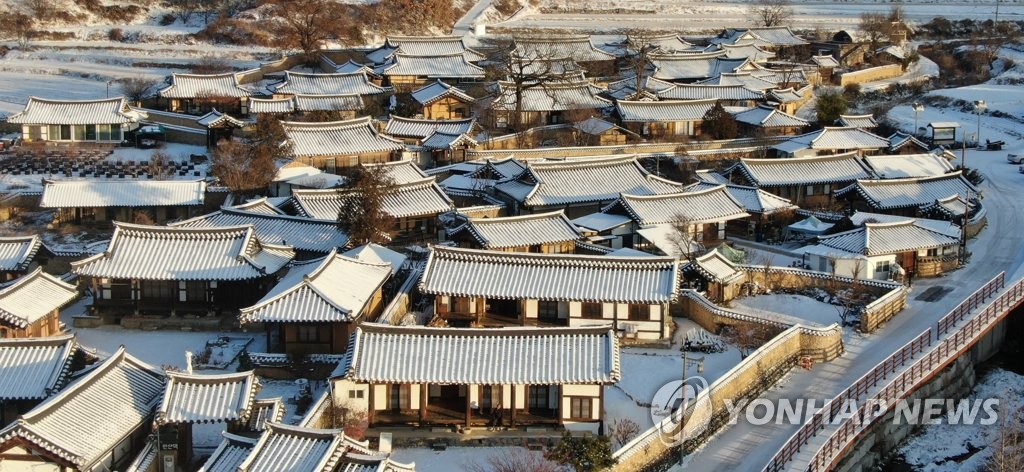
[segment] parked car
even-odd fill
[[[1023,174],[1024,174],[1024,165],[1021,165],[1019,168],[1019,172]]]
[[[1013,164],[1024,164],[1024,154],[1013,154],[1011,153],[1007,155],[1007,161]]]

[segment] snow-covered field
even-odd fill
[[[493,455],[510,452],[516,454],[523,454],[529,451],[522,447],[451,447],[443,451],[437,451],[427,448],[411,448],[395,449],[392,454],[392,459],[401,463],[415,463],[417,472],[451,472],[465,470],[474,465],[480,466],[487,470],[487,459]]]
[[[778,293],[780,294],[767,294],[738,298],[731,301],[731,307],[738,311],[788,322],[808,322],[824,326],[840,322],[838,307],[803,295]]]

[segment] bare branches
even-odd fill
[[[159,82],[157,79],[140,76],[125,78],[119,80],[119,86],[122,94],[130,101],[137,102],[147,98]]]
[[[513,131],[521,131],[525,122],[523,101],[525,92],[531,88],[546,87],[555,74],[558,61],[567,59],[560,57],[550,48],[542,44],[531,44],[530,48],[520,48],[512,38],[486,38],[484,50],[489,51],[485,60],[481,62],[485,72],[486,81],[500,82],[501,86],[496,102],[507,115],[507,127]]]
[[[395,218],[384,211],[384,199],[394,191],[395,183],[383,166],[360,166],[355,168],[350,176],[351,186],[341,191],[343,195],[338,217],[338,227],[347,234],[351,240],[358,244],[371,243],[383,243],[387,241],[387,233],[394,225]]]
[[[676,252],[679,256],[688,260],[692,259],[696,253],[701,250],[701,246],[699,242],[701,238],[701,234],[699,225],[694,223],[690,216],[680,213],[675,215],[671,224],[671,232],[668,238]]]
[[[634,421],[628,418],[619,418],[614,420],[613,420],[609,428],[609,435],[615,442],[618,447],[622,447],[627,443],[637,437],[641,430],[640,425]]]
[[[304,56],[307,65],[314,66],[319,63],[319,50],[324,43],[331,40],[340,40],[346,37],[353,19],[351,15],[336,15],[338,5],[330,0],[268,0],[267,3],[270,7],[270,14],[275,20],[272,27],[281,49],[299,49]]]
[[[758,26],[769,27],[783,26],[791,21],[794,12],[789,0],[759,0],[751,6],[749,12],[752,19]]]
[[[540,452],[532,451],[522,448],[504,448],[491,455],[481,462],[474,462],[464,465],[464,469],[470,472],[520,472],[524,471],[537,472],[558,472],[562,469],[556,464],[547,460]]]
[[[248,141],[234,140],[226,140],[219,142],[212,155],[212,172],[225,185],[234,192],[242,194],[255,194],[266,188],[277,174],[276,161],[290,154],[290,146],[284,137],[284,132],[277,120],[266,116],[261,116],[257,118],[256,129]]]

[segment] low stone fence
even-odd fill
[[[404,316],[408,313],[411,302],[411,298],[413,291],[417,288],[417,283],[422,273],[422,266],[416,266],[411,269],[408,276],[398,290],[391,302],[387,305],[378,318],[377,322],[395,325],[399,325]]]
[[[243,84],[248,83],[257,82],[263,79],[265,75],[284,71],[290,69],[303,63],[304,57],[300,54],[286,56],[278,60],[260,64],[259,67],[237,73],[238,81]]]
[[[844,73],[840,75],[839,85],[844,86],[852,84],[858,84],[897,77],[903,74],[903,68],[899,63],[882,66]]]

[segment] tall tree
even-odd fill
[[[828,88],[817,94],[815,106],[818,124],[822,126],[831,126],[843,114],[847,112],[847,104],[845,96],[840,89]]]
[[[504,93],[495,100],[507,116],[507,127],[513,131],[522,131],[524,126],[523,111],[523,100],[526,91],[535,88],[546,88],[553,79],[553,69],[555,61],[565,59],[559,57],[552,51],[543,47],[533,47],[528,50],[520,50],[512,38],[485,38],[484,50],[488,51],[485,60],[481,62],[485,72],[486,80],[490,82],[501,82]]]
[[[357,166],[349,176],[350,185],[342,190],[342,200],[337,222],[340,229],[349,235],[350,240],[357,244],[374,243],[387,243],[387,232],[393,227],[395,219],[384,210],[385,198],[394,191],[395,183],[383,166]]]
[[[130,101],[137,102],[147,98],[159,82],[157,79],[145,77],[140,75],[140,76],[119,79],[119,86],[122,94]]]
[[[723,108],[720,102],[716,102],[715,104],[705,115],[701,126],[704,133],[717,140],[726,139],[735,139],[738,134],[738,125],[734,116]]]
[[[212,154],[212,173],[233,192],[242,195],[252,195],[260,193],[271,183],[277,172],[277,162],[291,154],[291,148],[278,121],[270,116],[259,116],[254,130],[248,140],[234,139],[221,141]]]
[[[784,26],[791,20],[794,13],[793,9],[789,0],[759,0],[750,6],[749,14],[757,26],[769,27]]]
[[[624,44],[625,42],[626,52],[623,58],[627,69],[634,76],[635,82],[634,86],[637,94],[642,93],[644,86],[644,81],[648,73],[649,59],[650,55],[656,51],[657,47],[654,43],[655,36],[650,30],[640,29],[628,29],[621,32],[625,37]]]
[[[338,16],[332,13],[337,10],[338,4],[331,0],[266,0],[273,22],[272,31],[277,34],[281,49],[298,49],[304,54],[306,65],[313,66],[319,64],[319,50],[326,41],[343,39],[345,30],[352,19],[348,16]]]

